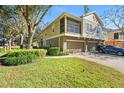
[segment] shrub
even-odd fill
[[[8,53],[4,56],[6,57],[3,63],[5,65],[16,65],[29,63],[33,62],[37,62],[37,59],[39,59],[39,60],[43,58],[46,54],[46,50],[40,49],[32,49],[28,50],[24,49],[26,50],[21,49],[20,50],[16,50]]]
[[[44,57],[46,53],[46,50],[42,49],[18,49],[20,50],[15,50],[11,51],[5,55],[7,56],[5,57],[15,57],[27,55],[34,54],[37,56],[42,57]]]
[[[56,56],[59,55],[60,51],[60,48],[58,47],[52,47],[48,49],[48,55]]]
[[[69,50],[66,50],[61,52],[60,53],[59,55],[69,55]]]
[[[35,59],[37,59],[36,55],[32,54],[32,55],[23,56],[17,57],[9,57],[5,59],[4,65],[16,65],[29,63],[34,62]]]

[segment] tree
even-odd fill
[[[0,6],[0,24],[3,29],[2,28],[1,33],[2,37],[6,38],[9,43],[8,43],[11,49],[11,44],[12,40],[16,38],[17,39],[21,33],[27,32],[25,31],[26,29],[26,27],[24,23],[25,23],[23,18],[21,17],[19,16],[21,15],[17,15],[15,6]]]
[[[6,38],[11,49],[11,45],[12,41],[13,40],[18,37],[19,37],[19,34],[22,33],[20,29],[19,29],[17,25],[19,24],[15,22],[14,23],[13,18],[9,18],[7,19],[5,21],[5,19],[1,21],[0,22],[2,28],[4,28],[0,31],[2,32],[1,35],[3,38]],[[22,28],[21,27],[21,29],[22,29]]]
[[[23,21],[26,26],[27,32],[26,30],[27,34],[27,48],[31,48],[34,35],[36,31],[36,30],[41,22],[42,22],[43,19],[46,14],[51,7],[51,5],[46,6],[48,5],[35,6],[23,5],[20,5],[16,6],[10,6],[5,8],[1,7],[0,6],[1,15],[4,14],[9,15],[13,18],[17,20],[15,21],[22,22],[20,19],[23,19]],[[21,31],[22,33],[25,31]],[[20,25],[19,23],[18,26]],[[10,10],[11,8],[11,12]]]
[[[85,15],[90,12],[88,11],[90,10],[88,5],[85,5],[83,6],[84,10],[84,15]]]
[[[106,26],[109,26],[107,25],[112,24],[121,31],[124,32],[124,6],[114,6],[114,7],[106,11],[105,12],[103,16],[102,17],[104,21]]]
[[[28,36],[27,40],[28,38],[27,48],[31,48],[34,35],[37,28],[40,23],[43,19],[46,14],[51,7],[51,5],[45,6],[47,5],[43,6],[30,6],[27,5],[23,6],[18,6],[19,10],[24,18],[26,22],[28,31]]]

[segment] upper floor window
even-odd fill
[[[100,34],[101,28],[99,24],[96,28],[96,35],[99,36]]]
[[[80,27],[81,26],[80,22],[69,18],[67,20],[67,32],[78,33],[79,35],[81,31],[79,30],[81,30]]]
[[[120,32],[119,34],[119,38],[120,40],[124,40],[124,32]]]
[[[86,26],[87,33],[88,32],[92,32],[92,24],[87,23]]]
[[[96,28],[97,32],[100,32],[101,28],[99,24]]]
[[[63,17],[60,21],[60,33],[65,32],[65,19]]]
[[[114,33],[114,39],[118,39],[119,38],[119,34],[118,33]]]

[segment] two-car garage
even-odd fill
[[[87,43],[83,42],[77,42],[67,41],[67,49],[74,49],[78,50],[85,51],[85,44]],[[88,52],[89,51],[96,50],[97,43],[88,42],[87,45]]]

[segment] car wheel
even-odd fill
[[[123,52],[117,52],[117,55],[122,56],[123,54]]]

